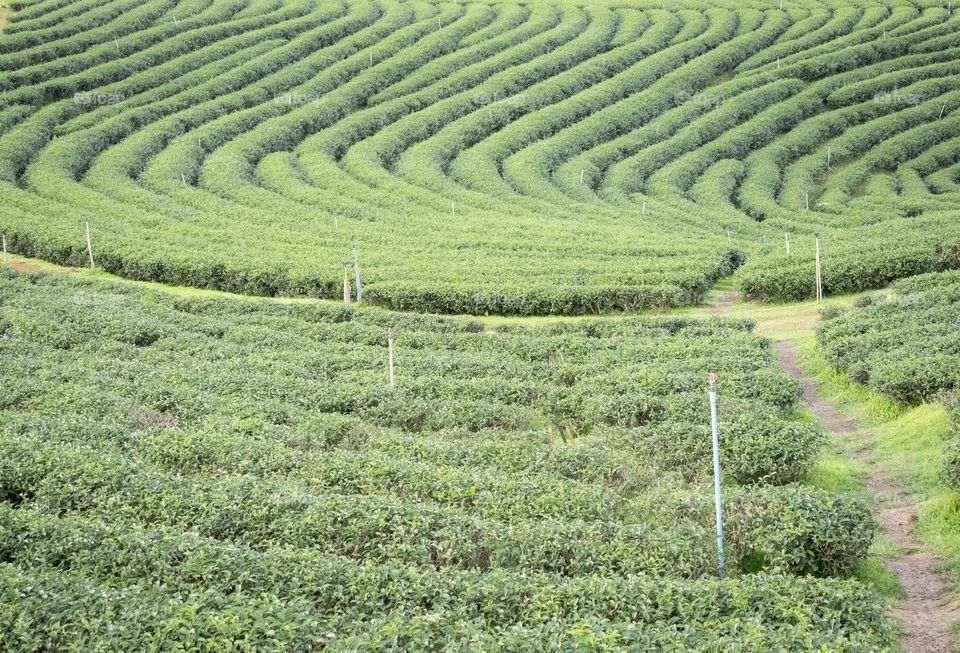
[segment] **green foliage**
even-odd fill
[[[812,234],[822,233],[825,290],[836,294],[875,287],[916,273],[957,268],[958,225],[952,167],[960,120],[955,110],[958,15],[941,6],[918,7],[903,0],[854,8],[819,3],[769,11],[720,1],[704,6],[679,1],[664,7],[579,6],[553,2],[413,4],[396,0],[204,2],[50,0],[16,7],[0,42],[0,221],[12,252],[74,266],[86,265],[83,222],[90,222],[98,267],[131,278],[260,295],[343,297],[343,265],[358,248],[365,302],[407,310],[498,315],[597,314],[698,304],[718,279],[734,272],[748,297],[785,301],[813,296]],[[794,243],[789,257],[780,246],[786,232]]]
[[[894,295],[888,299],[877,296],[861,302],[850,311],[826,314],[817,334],[818,342],[827,360],[858,382],[866,384],[900,402],[914,404],[937,399],[960,386],[960,333],[957,329],[957,313],[960,306],[960,272],[916,276],[894,284]]]
[[[854,582],[828,578],[848,575],[866,555],[876,525],[864,504],[818,491],[783,485],[806,473],[822,441],[821,431],[789,419],[800,390],[779,370],[769,343],[753,335],[748,321],[667,317],[508,325],[490,333],[474,320],[312,304],[182,298],[83,278],[6,272],[0,276],[0,397],[0,619],[4,649],[83,648],[99,636],[126,648],[253,645],[262,649],[471,647],[511,650],[548,640],[563,648],[716,650],[733,645],[801,650],[810,641],[880,650],[890,635],[882,601]],[[728,581],[717,577],[706,373],[723,369],[719,383]],[[395,329],[396,387],[386,384],[386,328]]]

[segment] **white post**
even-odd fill
[[[938,116],[938,120],[941,119],[945,109],[945,104],[943,104],[940,111]]]
[[[357,303],[361,302],[362,298],[362,289],[360,277],[360,270],[359,266],[357,248],[355,244],[353,247],[353,255],[354,263],[355,279],[357,291]]]
[[[785,244],[786,254],[790,256],[790,252],[791,248],[790,244],[789,233],[785,234]]]
[[[832,148],[828,146],[827,161],[827,167],[829,168],[831,164],[831,162]]]
[[[372,51],[368,53],[369,55],[369,64],[372,68],[373,63],[372,56]]]
[[[642,215],[645,215],[647,206],[647,203],[645,199],[642,204]]]
[[[451,199],[451,212],[452,216],[456,217],[456,212],[455,201]]]
[[[343,300],[345,305],[349,306],[351,302],[351,292],[349,280],[347,274],[347,264],[345,261],[343,264]]]
[[[185,176],[184,174],[181,174],[181,180],[183,185],[186,185]]]
[[[3,264],[6,266],[8,263],[7,248],[7,243],[5,234],[3,234],[2,237],[3,259]]]
[[[729,229],[728,230],[727,228],[726,233],[728,240],[728,244],[732,244],[732,238]]]
[[[817,302],[821,303],[823,298],[822,287],[821,260],[820,262],[820,243],[819,236],[817,233],[816,238],[816,251],[815,255],[816,271],[816,290]]]
[[[393,342],[394,331],[392,328],[388,330],[388,352],[389,374],[389,384],[392,388],[395,384],[394,365]]]
[[[721,575],[724,571],[725,564],[724,553],[721,495],[719,444],[717,408],[716,375],[712,373],[708,375],[709,387],[709,393],[711,412],[712,441],[715,495],[716,526],[718,553],[718,565]]]
[[[334,213],[335,228],[339,228],[339,223],[338,216],[335,214]]]
[[[585,172],[584,169],[581,169],[580,178],[579,184],[582,186],[584,182],[584,176]]]
[[[86,222],[85,225],[86,235],[86,239],[88,250],[90,266],[91,270],[95,269],[94,256],[93,256],[91,239],[89,222]]]
[[[115,45],[118,52],[119,54],[120,50],[118,40],[118,39],[115,35]]]
[[[806,192],[805,193],[805,209],[809,211],[809,191],[808,191]]]

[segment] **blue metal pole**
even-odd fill
[[[710,373],[709,380],[709,392],[711,408],[711,418],[714,474],[716,523],[719,568],[721,573],[724,571],[725,563],[723,548],[723,531],[721,499],[719,444],[717,408],[717,395],[715,387],[716,376]]]

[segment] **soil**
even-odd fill
[[[950,594],[939,571],[942,561],[936,554],[921,550],[920,541],[914,532],[920,505],[911,501],[900,487],[891,482],[891,474],[884,472],[873,472],[867,483],[880,505],[877,515],[886,535],[900,547],[900,553],[884,563],[897,577],[903,592],[903,598],[894,609],[893,614],[900,624],[902,631],[901,645],[906,653],[950,653],[954,651],[951,623],[960,618],[960,612],[951,601]],[[805,400],[814,414],[833,432],[849,433],[857,430],[855,422],[841,415],[833,403],[820,397],[812,380],[806,376],[797,361],[797,351],[790,343],[782,342],[776,344],[778,358],[786,371],[801,383]],[[869,459],[873,451],[865,447],[856,456]]]
[[[42,269],[37,265],[28,263],[20,262],[10,262],[9,267],[15,270],[23,272],[36,272]]]
[[[727,311],[735,302],[739,296],[739,292],[736,290],[729,290],[721,293],[717,300],[709,305],[708,310],[709,313],[721,313]]]

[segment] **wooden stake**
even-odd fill
[[[91,270],[95,269],[94,257],[93,255],[91,238],[89,222],[85,222],[86,239],[88,250],[90,266]]]
[[[388,353],[389,375],[389,384],[392,388],[395,384],[394,364],[393,341],[394,331],[392,328],[388,330]]]

